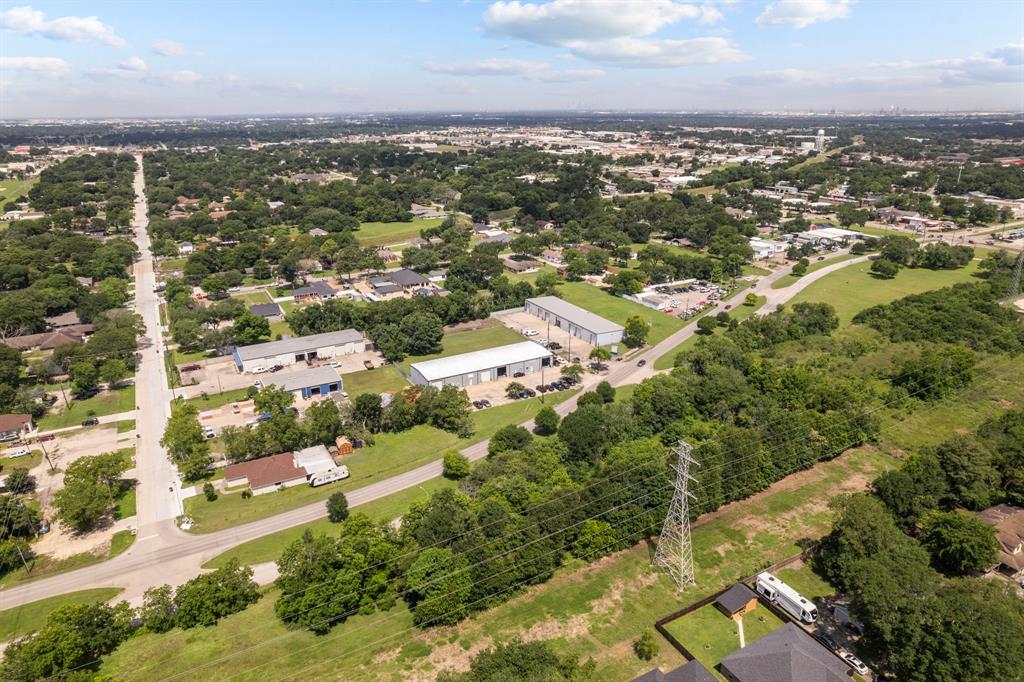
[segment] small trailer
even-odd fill
[[[756,579],[755,588],[757,592],[802,622],[812,624],[817,620],[818,614],[817,608],[792,588],[772,574],[765,572],[759,574]]]

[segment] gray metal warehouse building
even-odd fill
[[[551,366],[553,353],[538,343],[528,341],[412,364],[410,368],[410,380],[417,385],[431,385],[439,388],[445,385],[463,387],[512,377],[519,372],[526,374],[540,371],[541,367]]]
[[[366,350],[366,341],[359,331],[351,329],[337,331],[285,339],[271,342],[237,347],[234,352],[234,359],[239,370],[243,372],[252,372],[254,368],[261,367],[268,369],[275,365],[289,365],[317,358],[328,358],[356,353]]]
[[[594,346],[603,346],[622,342],[624,327],[587,310],[554,296],[525,299],[525,311],[549,323]]]

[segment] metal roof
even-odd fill
[[[451,377],[505,366],[516,363],[539,359],[552,356],[552,352],[532,340],[518,343],[411,364],[411,368],[415,369],[428,381],[436,381]]]
[[[740,682],[849,682],[849,667],[800,628],[792,623],[788,623],[725,657],[720,664],[721,671],[730,679]]]
[[[353,328],[337,331],[292,338],[240,347],[236,349],[239,358],[243,361],[275,356],[281,354],[302,352],[335,345],[339,345],[363,341],[363,337],[361,333]]]
[[[526,299],[527,303],[532,303],[566,320],[579,327],[596,334],[624,331],[624,327],[587,310],[554,296],[544,296],[535,298]]]
[[[297,371],[270,375],[265,381],[265,385],[273,385],[289,391],[295,391],[305,388],[340,382],[341,378],[336,369],[328,365],[324,365]]]

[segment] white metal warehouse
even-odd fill
[[[289,365],[317,358],[328,358],[361,352],[366,349],[366,342],[362,334],[353,328],[337,331],[285,339],[266,343],[237,347],[234,353],[235,362],[241,372],[251,372],[258,367],[270,368],[276,365]]]
[[[602,346],[622,342],[624,327],[587,310],[554,296],[545,296],[526,299],[524,311],[541,319],[594,346]]]
[[[420,385],[431,385],[439,388],[445,385],[452,385],[462,387],[494,381],[501,378],[512,377],[517,373],[529,374],[551,365],[553,353],[536,342],[528,341],[432,360],[414,363],[410,367],[410,378],[413,383]]]

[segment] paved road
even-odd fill
[[[137,602],[148,587],[165,583],[179,584],[201,572],[201,565],[215,556],[242,543],[326,516],[323,502],[316,502],[293,510],[214,533],[195,535],[183,533],[174,526],[173,520],[152,520],[140,529],[139,540],[124,554],[100,564],[0,591],[0,610],[54,595],[88,588],[109,586],[125,588],[124,598]],[[698,328],[694,321],[628,362],[615,363],[603,378],[616,386],[636,383],[658,372],[653,367],[655,361],[695,334]],[[421,484],[442,475],[441,460],[436,461],[346,493],[350,506],[354,507]],[[863,261],[866,257],[845,261],[824,267],[783,289],[771,289],[771,284],[787,274],[788,270],[779,271],[761,279],[751,291],[769,299],[768,305],[775,307],[791,298],[818,279],[846,266]],[[487,440],[461,450],[472,461],[487,456]],[[575,409],[578,394],[555,407],[562,416]],[[148,458],[151,464],[165,458],[161,456]],[[640,359],[647,360],[643,368],[636,366]]]

